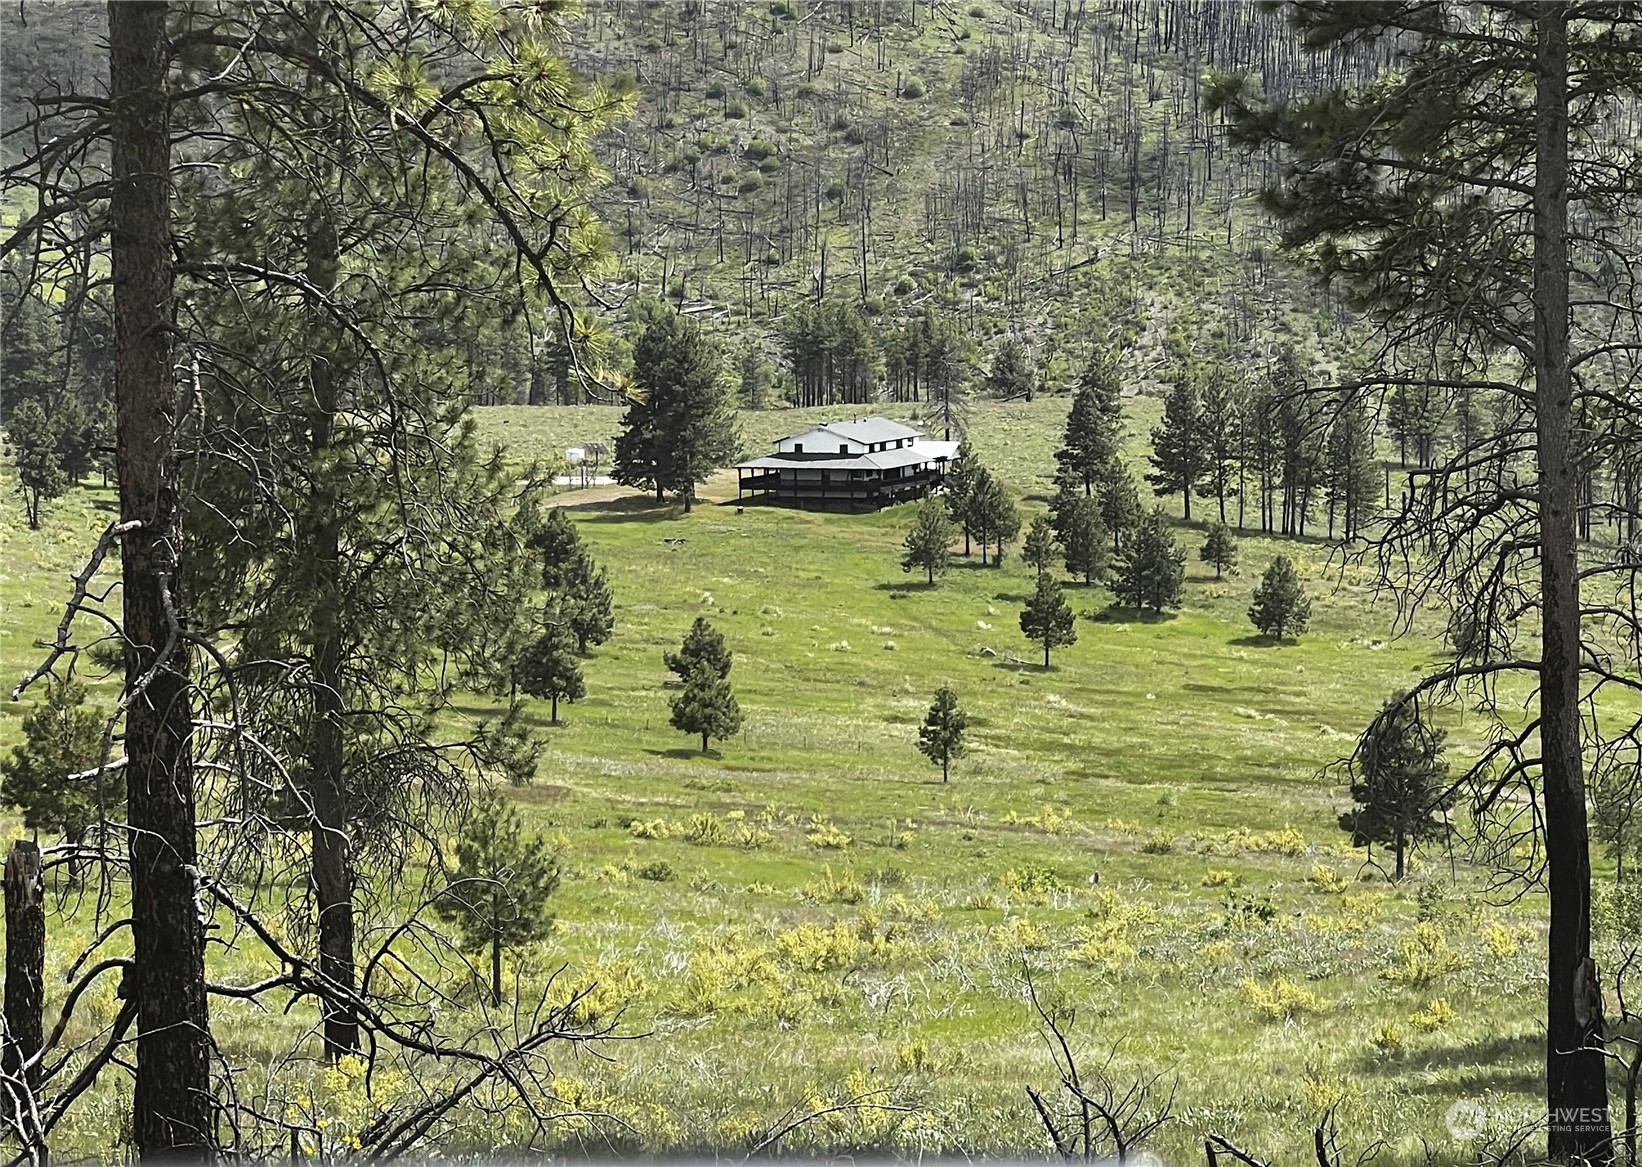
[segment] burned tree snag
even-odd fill
[[[38,845],[21,839],[14,843],[4,867],[5,941],[4,1016],[5,1030],[0,1065],[8,1077],[25,1080],[31,1092],[39,1087],[40,1065],[27,1065],[39,1053],[43,1040],[43,982],[45,943],[45,925],[41,857]]]

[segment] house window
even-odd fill
[[[838,453],[843,454],[849,454],[849,446],[845,443],[840,443],[838,450]]]
[[[804,451],[803,443],[795,443],[793,447],[793,453],[803,453]]]

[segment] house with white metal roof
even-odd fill
[[[921,497],[938,485],[949,461],[955,456],[958,443],[927,439],[919,429],[880,416],[824,423],[776,440],[774,453],[737,464],[739,497],[759,499],[809,509],[865,511]]]

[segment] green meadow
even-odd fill
[[[1475,1097],[1500,1116],[1535,1107],[1541,1088],[1542,897],[1486,893],[1489,874],[1456,852],[1426,854],[1408,880],[1392,886],[1336,826],[1348,797],[1332,769],[1385,698],[1429,668],[1440,647],[1441,612],[1394,637],[1395,604],[1323,541],[1242,538],[1242,573],[1219,581],[1197,558],[1201,524],[1176,529],[1189,554],[1186,608],[1160,622],[1111,611],[1105,590],[1068,586],[1079,638],[1045,670],[1016,622],[1031,580],[1015,549],[1001,568],[963,559],[932,589],[898,566],[912,508],[831,516],[735,503],[733,475],[715,477],[693,514],[614,487],[562,495],[616,591],[616,634],[582,663],[589,693],[550,725],[545,701],[531,712],[544,744],[534,783],[510,790],[532,828],[556,841],[564,869],[552,939],[508,957],[507,976],[521,985],[598,986],[586,1005],[641,1038],[559,1066],[562,1100],[612,1117],[566,1124],[566,1147],[736,1151],[789,1111],[857,1097],[885,1106],[842,1110],[792,1133],[792,1149],[981,1154],[1049,1150],[1023,1087],[1055,1088],[1055,1072],[1024,991],[1028,977],[1051,1007],[1075,1012],[1074,1043],[1121,1083],[1160,1073],[1177,1115],[1150,1147],[1171,1159],[1195,1159],[1209,1131],[1265,1156],[1306,1152],[1318,1117],[1335,1107],[1348,1154],[1382,1138],[1390,1161],[1466,1160],[1478,1146],[1451,1138],[1443,1118],[1453,1101]],[[83,490],[48,505],[45,530],[29,533],[6,492],[0,639],[8,685],[34,662],[109,504],[108,492]],[[669,678],[661,659],[700,615],[726,634],[745,731],[707,752],[668,726]],[[976,407],[970,426],[980,455],[1012,484],[1027,518],[1042,506],[1065,398]],[[479,426],[523,461],[615,433],[619,409],[481,409]],[[1244,612],[1259,572],[1279,552],[1295,558],[1314,600],[1312,628],[1299,642],[1273,646],[1253,636]],[[947,782],[915,748],[917,728],[938,685],[953,685],[970,717],[969,749]],[[304,1021],[219,1003],[217,1028],[253,1062]],[[1456,768],[1483,742],[1488,722],[1458,701],[1442,714]],[[746,415],[747,450],[816,417],[849,416],[840,409]],[[112,1154],[97,1106],[66,1130],[60,1154]],[[87,909],[57,923],[51,958],[62,972],[92,928]],[[213,979],[253,976],[261,957],[213,949]],[[1156,402],[1139,401],[1130,422],[1137,467]],[[482,719],[496,704],[475,696],[458,711]]]

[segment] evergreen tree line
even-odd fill
[[[1226,356],[1210,362],[1181,362],[1172,374],[1161,424],[1152,430],[1147,481],[1157,495],[1179,495],[1186,520],[1193,519],[1193,500],[1212,502],[1218,522],[1286,535],[1306,535],[1310,529],[1349,541],[1360,536],[1431,468],[1440,453],[1465,465],[1463,488],[1510,481],[1509,462],[1492,455],[1470,458],[1516,424],[1516,407],[1506,395],[1468,385],[1398,384],[1381,393],[1357,389],[1320,392],[1310,384],[1293,347],[1283,347],[1263,374],[1248,378]],[[1611,448],[1580,461],[1580,537],[1592,538],[1594,521],[1609,520],[1619,541],[1633,539],[1642,527],[1635,518],[1642,495],[1642,459]],[[1395,481],[1380,442],[1395,445],[1399,473]]]
[[[1312,519],[1326,513],[1328,535],[1352,539],[1382,510],[1385,482],[1375,446],[1375,420],[1369,404],[1360,394],[1329,399],[1308,391],[1304,372],[1292,347],[1280,349],[1266,373],[1251,380],[1243,376],[1227,361],[1179,366],[1173,374],[1161,424],[1153,429],[1147,481],[1157,495],[1180,495],[1185,519],[1192,520],[1194,499],[1213,502],[1218,522],[1250,527],[1250,509],[1261,531],[1304,536]]]

